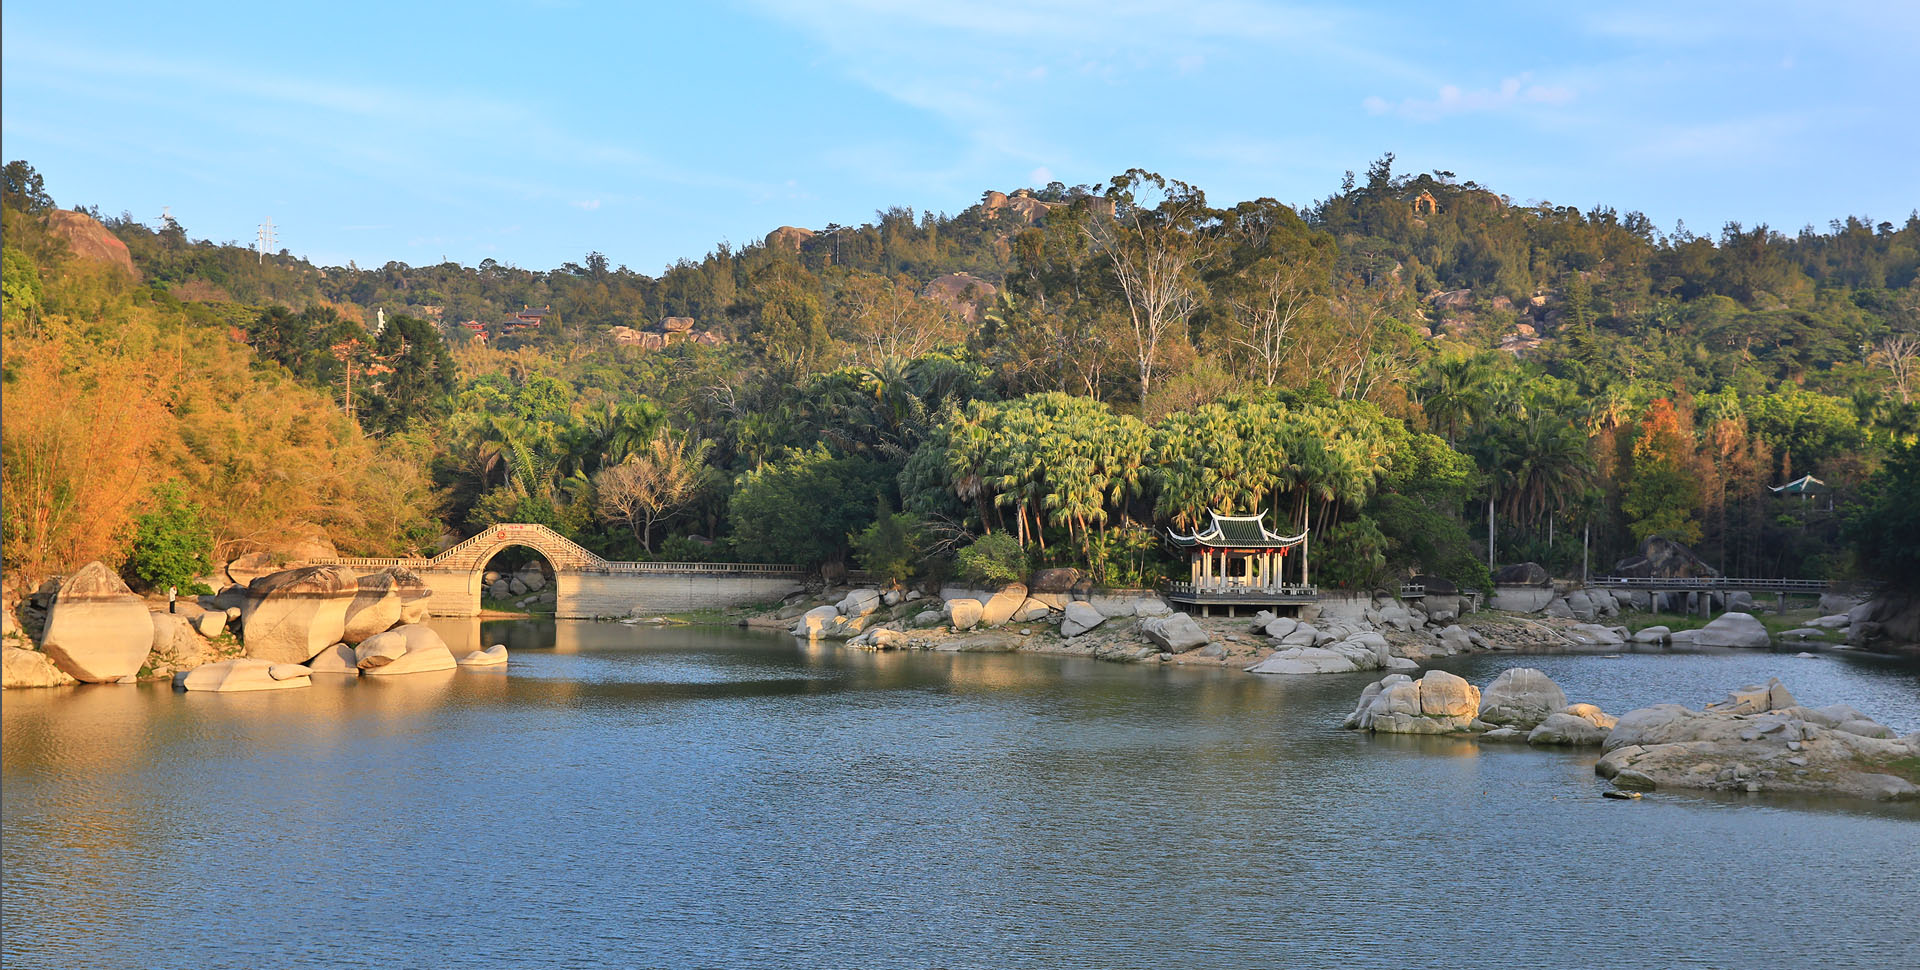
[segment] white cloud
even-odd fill
[[[598,199],[578,201],[570,203],[571,206],[586,211],[593,211],[599,209],[603,203]]]
[[[1039,166],[1032,170],[1027,176],[1034,186],[1044,186],[1055,180],[1052,170],[1045,166]]]
[[[1495,89],[1465,89],[1453,84],[1442,85],[1433,98],[1406,98],[1396,104],[1378,96],[1370,96],[1362,101],[1363,109],[1373,115],[1395,114],[1417,121],[1435,121],[1459,114],[1502,111],[1529,106],[1560,106],[1575,100],[1575,91],[1568,86],[1533,83],[1529,73],[1503,79]]]

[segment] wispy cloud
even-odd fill
[[[1392,114],[1418,121],[1430,122],[1461,114],[1503,111],[1519,107],[1564,105],[1575,99],[1574,89],[1564,85],[1546,85],[1533,82],[1530,73],[1504,79],[1496,88],[1464,89],[1456,85],[1442,85],[1434,98],[1407,98],[1395,103],[1375,95],[1367,98],[1361,104],[1370,115]]]

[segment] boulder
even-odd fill
[[[508,651],[504,644],[495,644],[484,650],[475,650],[462,657],[458,661],[458,665],[476,667],[505,665],[508,661]]]
[[[235,692],[299,688],[311,685],[311,669],[299,664],[278,663],[259,659],[239,658],[205,665],[177,673],[174,678],[175,687],[189,691]]]
[[[228,618],[224,611],[208,611],[202,613],[193,619],[193,624],[197,632],[202,636],[210,639],[217,638],[224,634],[226,629]]]
[[[859,589],[851,592],[837,604],[837,609],[840,614],[846,616],[866,616],[878,611],[883,602],[883,594],[877,589]]]
[[[1271,620],[1258,632],[1263,632],[1268,636],[1278,640],[1282,640],[1295,631],[1301,624],[1297,619],[1290,617],[1279,617]]]
[[[1072,637],[1081,635],[1101,625],[1107,617],[1088,603],[1076,601],[1068,603],[1064,611],[1064,616],[1059,633],[1064,637]]]
[[[359,590],[356,576],[344,567],[325,565],[296,568],[262,576],[249,584],[241,624],[248,658],[290,663],[303,663],[319,652],[344,639],[346,615]]]
[[[1544,567],[1535,562],[1525,562],[1502,567],[1492,575],[1496,586],[1526,586],[1547,587],[1551,582],[1551,577]]]
[[[1496,586],[1489,605],[1494,609],[1519,613],[1532,613],[1539,612],[1555,601],[1554,591],[1549,587],[1514,585]]]
[[[1303,622],[1295,625],[1285,636],[1280,638],[1279,645],[1283,647],[1306,646],[1310,647],[1318,645],[1322,640],[1322,633],[1316,627]]]
[[[1205,645],[1210,639],[1207,634],[1189,614],[1173,613],[1165,616],[1150,617],[1142,621],[1140,629],[1149,640],[1167,652],[1177,654]]]
[[[343,674],[353,676],[360,675],[355,648],[344,643],[338,643],[324,650],[308,661],[307,667],[317,673]]]
[[[1564,634],[1568,641],[1576,645],[1593,647],[1608,648],[1623,646],[1627,641],[1626,629],[1622,627],[1610,627],[1582,622],[1571,627]]]
[[[963,631],[972,629],[979,624],[984,614],[984,606],[979,600],[970,598],[959,598],[946,601],[946,609],[952,625],[955,630]]]
[[[1535,745],[1596,746],[1602,745],[1618,721],[1592,704],[1571,704],[1548,715],[1526,737],[1527,743]]]
[[[1859,713],[1841,705],[1812,711],[1793,704],[1791,694],[1776,681],[1765,687],[1747,687],[1730,693],[1729,700],[1697,712],[1671,703],[1626,713],[1607,736],[1595,772],[1626,789],[1682,788],[1755,792],[1775,791],[1832,794],[1874,799],[1920,800],[1920,789],[1901,766],[1920,756],[1920,733],[1903,739],[1872,736],[1878,726],[1863,719],[1854,721],[1866,735],[1829,725],[1829,721]]]
[[[1799,707],[1798,702],[1778,678],[1771,678],[1766,685],[1747,685],[1729,692],[1722,701],[1707,705],[1706,711],[1719,714],[1754,714]]]
[[[1140,617],[1149,617],[1166,616],[1174,612],[1172,607],[1158,595],[1135,598],[1132,602],[1133,614]]]
[[[1566,707],[1568,703],[1564,691],[1543,672],[1534,668],[1517,667],[1503,670],[1481,694],[1479,718],[1487,723],[1528,730],[1540,724],[1552,713]]]
[[[213,646],[199,634],[187,617],[156,611],[149,614],[151,625],[151,640],[150,653],[143,665],[157,675],[166,676],[178,670],[190,669],[218,659]],[[202,614],[219,616],[224,623],[224,614]]]
[[[1721,575],[1685,545],[1657,534],[1646,539],[1635,554],[1616,561],[1612,573],[1617,576],[1643,578],[1705,578],[1716,577]]]
[[[68,674],[84,683],[110,683],[136,674],[152,649],[155,631],[146,606],[110,569],[92,561],[61,582],[52,600],[43,631],[40,649]]]
[[[1054,610],[1046,603],[1033,597],[1028,597],[1010,617],[1013,622],[1027,623],[1044,619]]]
[[[1766,648],[1772,640],[1765,626],[1751,614],[1740,612],[1728,612],[1717,617],[1698,631],[1693,642],[1699,646]]]
[[[1805,625],[1813,628],[1828,629],[1843,629],[1850,625],[1850,617],[1844,613],[1824,616],[1808,621]]]
[[[4,669],[0,676],[0,688],[9,689],[65,686],[79,683],[76,679],[59,668],[47,654],[9,645],[4,647]]]
[[[1381,623],[1403,632],[1410,632],[1413,627],[1413,614],[1403,607],[1396,605],[1389,605],[1381,608],[1378,612]]]
[[[522,596],[530,591],[528,587],[519,575],[516,574],[508,579],[506,583],[509,596]]]
[[[1277,651],[1255,664],[1246,668],[1247,672],[1259,674],[1314,674],[1355,672],[1363,668],[1354,663],[1353,659],[1335,650],[1313,647],[1292,647]]]
[[[1866,597],[1850,592],[1830,591],[1821,595],[1818,604],[1818,609],[1824,614],[1844,614],[1865,601]]]
[[[941,612],[934,610],[925,610],[914,616],[911,622],[913,627],[923,629],[941,626],[944,622],[944,617]]]
[[[438,634],[428,627],[420,625],[404,625],[364,641],[355,648],[357,664],[366,676],[383,676],[451,669],[458,664],[450,650]]]
[[[827,605],[810,609],[802,615],[791,629],[792,635],[812,639],[820,637],[822,630],[840,618],[839,610],[835,606]]]
[[[1421,680],[1415,681],[1402,674],[1394,674],[1369,687],[1346,722],[1347,727],[1383,733],[1440,734],[1462,732],[1471,729],[1479,704],[1479,691],[1461,677],[1442,671],[1429,670]]]
[[[1437,595],[1448,596],[1456,596],[1459,592],[1458,586],[1453,581],[1437,576],[1425,574],[1412,576],[1410,583],[1422,586],[1426,595],[1430,598]]]
[[[984,604],[980,624],[990,628],[999,626],[1008,622],[1027,599],[1027,586],[1015,583],[1008,586],[996,593]]]
[[[546,575],[537,566],[530,569],[524,569],[517,575],[522,584],[530,591],[538,591],[544,588],[547,583]]]
[[[1665,644],[1671,640],[1671,632],[1668,627],[1660,625],[1645,627],[1633,635],[1632,640],[1637,643],[1656,644]]]
[[[1440,630],[1436,637],[1443,654],[1452,655],[1471,651],[1473,647],[1471,635],[1468,631],[1457,625],[1450,625]]]
[[[494,600],[506,600],[513,595],[509,582],[504,579],[494,581],[488,585],[487,595]]]
[[[1051,568],[1035,571],[1029,578],[1027,585],[1030,593],[1041,593],[1062,594],[1069,593],[1080,582],[1081,574],[1079,570],[1074,568]]]

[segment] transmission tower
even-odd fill
[[[257,234],[258,262],[263,262],[265,253],[272,249],[277,240],[272,218],[268,216],[260,226]]]

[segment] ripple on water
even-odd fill
[[[637,630],[612,624],[546,624],[510,633],[511,667],[240,696],[176,694],[160,686],[9,693],[4,699],[4,965],[13,966],[251,967],[269,965],[1177,967],[1455,965],[1667,967],[1744,965],[1758,952],[1778,966],[1885,967],[1913,962],[1920,846],[1914,814],[1831,802],[1655,796],[1634,804],[1601,800],[1590,753],[1485,748],[1448,739],[1371,738],[1336,727],[1370,677],[1266,678],[1033,656],[870,654],[733,631]],[[1448,664],[1482,685],[1506,666],[1540,666],[1570,693],[1613,712],[1658,701],[1704,702],[1737,685],[1779,675],[1807,703],[1849,702],[1893,725],[1920,725],[1915,667],[1848,655],[1741,654],[1483,655]]]

